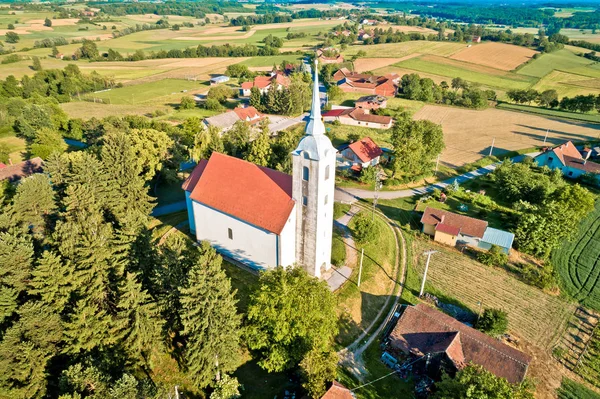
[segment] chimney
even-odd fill
[[[440,223],[443,224],[445,219],[445,215],[442,215],[441,218]]]
[[[10,158],[8,159],[9,165],[13,165],[12,159]]]

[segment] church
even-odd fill
[[[319,278],[330,269],[335,181],[336,151],[325,132],[325,127],[321,116],[317,67],[315,69],[311,111],[304,134],[298,146],[292,153],[293,174],[290,175],[220,153],[213,153],[209,159],[200,161],[183,185],[185,192],[190,229],[198,241],[207,241],[222,254],[257,270],[264,270],[278,266],[301,265],[309,274]]]

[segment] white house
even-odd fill
[[[204,125],[208,127],[211,126],[215,126],[223,132],[230,130],[237,121],[244,121],[254,125],[260,122],[264,117],[264,115],[257,111],[255,107],[250,106],[245,108],[239,107],[234,108],[234,109],[221,114],[210,117],[203,120]]]
[[[306,269],[309,274],[320,278],[330,267],[332,236],[336,151],[325,134],[325,128],[321,118],[318,84],[318,77],[315,72],[311,113],[304,135],[296,149],[292,153],[294,174],[290,175],[219,153],[213,153],[209,159],[200,162],[182,186],[185,191],[190,229],[199,241],[207,240],[221,253],[253,268],[262,270],[278,266],[298,265]]]

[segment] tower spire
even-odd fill
[[[321,111],[321,107],[319,91],[318,74],[318,61],[316,57],[314,63],[315,68],[314,75],[314,80],[312,98],[312,103],[309,121],[306,126],[305,133],[307,135],[316,135],[325,134],[325,127],[322,120]]]

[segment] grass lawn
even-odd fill
[[[496,108],[502,109],[536,114],[550,117],[554,117],[570,119],[587,122],[600,123],[600,114],[596,113],[579,113],[564,111],[556,109],[548,109],[539,107],[506,103],[499,103]]]
[[[158,217],[151,217],[148,227],[151,231],[153,240],[157,241],[166,233],[172,228],[178,224],[188,219],[187,211],[182,211]]]
[[[231,280],[232,288],[236,290],[236,298],[238,301],[237,306],[240,312],[241,313],[245,313],[248,307],[250,296],[258,287],[258,276],[228,262],[224,261],[223,266],[227,275]]]
[[[390,294],[398,276],[393,274],[395,263],[395,235],[382,217],[375,217],[375,227],[379,234],[378,238],[372,242],[361,245],[357,245],[359,250],[364,248],[364,255],[361,286],[357,287],[358,275],[358,268],[354,269],[349,280],[336,294],[338,301],[338,311],[340,315],[340,331],[336,341],[341,347],[349,344],[372,322]],[[355,218],[350,223],[350,230],[354,228]],[[360,258],[359,252],[356,257]]]
[[[337,226],[333,227],[332,247],[331,258],[331,262],[333,265],[340,266],[344,265],[346,261],[346,246],[343,240],[343,230]]]
[[[179,180],[169,183],[164,181],[159,184],[156,190],[157,204],[160,205],[164,205],[185,200],[185,193],[182,188],[183,180]]]
[[[566,97],[573,97],[577,95],[586,95],[591,94],[595,95],[600,93],[600,79],[555,70],[542,78],[533,88],[539,92],[553,89],[557,91],[559,98]]]
[[[9,150],[9,156],[13,163],[19,162],[25,159],[26,143],[24,139],[15,136],[14,133],[10,127],[5,127],[7,128],[0,131],[0,144],[3,144],[7,146]]]
[[[487,67],[483,67],[468,63],[429,55],[409,59],[393,65],[398,67],[443,76],[450,78],[460,77],[470,82],[481,84],[491,88],[510,89],[525,89],[536,83],[538,79],[510,72],[507,72]]]
[[[333,216],[334,220],[338,219],[346,213],[348,212],[351,206],[348,204],[344,204],[339,202],[335,202],[334,205],[334,212]]]
[[[294,62],[296,63],[302,60],[304,56],[298,55],[293,54],[291,55],[282,55],[263,57],[251,57],[251,58],[241,62],[241,64],[247,65],[249,67],[268,67],[281,64],[284,61]]]
[[[473,312],[477,312],[481,301],[483,308],[498,308],[507,311],[509,320],[509,332],[541,348],[548,349],[555,344],[557,338],[563,333],[574,310],[575,306],[558,297],[549,295],[538,289],[519,281],[502,269],[486,266],[461,253],[457,250],[434,242],[428,239],[416,238],[413,244],[413,266],[418,276],[422,276],[426,257],[420,255],[426,250],[433,249],[439,251],[431,259],[426,286],[426,292],[440,293],[465,305]],[[410,286],[407,281],[406,289],[418,293],[420,282],[420,277],[416,286],[413,280]]]

